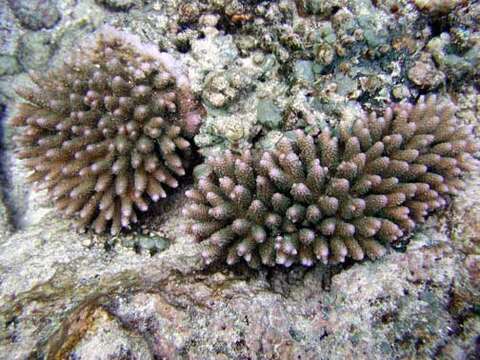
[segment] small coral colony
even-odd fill
[[[433,211],[443,208],[449,199],[463,188],[462,175],[478,165],[474,155],[479,148],[470,128],[459,123],[455,116],[456,106],[449,100],[430,95],[414,104],[403,103],[387,107],[381,116],[374,113],[332,130],[325,129],[318,135],[312,136],[301,130],[286,133],[274,150],[253,150],[238,154],[228,151],[206,159],[206,169],[186,194],[189,201],[182,213],[192,219],[188,230],[203,246],[202,255],[207,263],[224,258],[229,265],[244,260],[250,267],[301,264],[308,267],[318,261],[324,264],[381,257],[389,244],[407,235]],[[201,107],[192,94],[189,84],[179,65],[170,55],[160,52],[152,45],[142,44],[137,37],[106,27],[95,40],[85,45],[61,66],[45,74],[30,73],[35,88],[18,88],[18,94],[26,101],[19,104],[10,124],[19,128],[16,135],[17,155],[31,171],[28,180],[51,195],[58,210],[66,216],[75,218],[78,229],[116,234],[137,221],[138,212],[148,211],[149,205],[166,197],[168,188],[177,188],[179,178],[191,172],[192,138],[201,126]]]

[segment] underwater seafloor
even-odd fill
[[[27,171],[13,155],[12,131],[6,120],[17,98],[14,88],[28,82],[28,70],[45,71],[56,66],[82,39],[106,24],[137,35],[178,59],[188,74],[193,92],[205,109],[202,126],[194,141],[203,157],[227,149],[241,151],[260,144],[268,148],[285,131],[301,128],[312,133],[353,118],[363,111],[381,110],[392,102],[415,101],[422,94],[448,96],[458,105],[457,117],[480,133],[480,2],[461,0],[293,0],[271,1],[239,0],[1,0],[0,5],[0,101],[1,109],[0,180],[0,359],[473,359],[480,358],[480,173],[466,175],[467,188],[444,209],[431,216],[408,237],[379,260],[328,266],[250,269],[245,266],[205,265],[200,255],[200,247],[185,231],[186,220],[180,210],[186,200],[182,192],[193,185],[188,176],[173,195],[132,231],[115,236],[80,234],[72,230],[71,222],[58,216],[45,193],[33,191],[25,181]]]

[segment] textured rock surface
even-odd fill
[[[51,35],[45,32],[33,32],[24,34],[20,39],[18,50],[18,58],[21,65],[26,69],[45,69],[49,60],[52,55],[52,42]]]
[[[2,327],[0,347],[14,358],[51,356],[89,358],[97,357],[99,345],[103,356],[134,358],[259,358],[343,359],[347,357],[366,358],[418,357],[423,358],[475,354],[478,318],[472,305],[480,290],[457,243],[452,241],[432,222],[412,240],[405,252],[392,252],[380,261],[357,264],[337,274],[319,266],[308,271],[298,268],[292,271],[248,272],[242,269],[233,272],[211,268],[203,272],[198,247],[189,244],[190,239],[182,234],[169,249],[152,257],[139,255],[121,248],[107,252],[95,243],[89,248],[81,244],[88,238],[70,232],[67,225],[47,216],[42,226],[33,226],[2,241],[0,256],[2,271],[0,290]],[[177,215],[165,219],[161,227],[173,233],[179,225]],[[453,225],[452,231],[471,229],[468,224]],[[478,190],[478,185],[473,180],[469,185]],[[463,206],[453,216],[462,216]],[[445,219],[440,221],[447,227],[450,219]],[[463,238],[472,241],[471,235]]]
[[[380,261],[337,266],[253,271],[241,266],[226,270],[217,264],[205,269],[198,246],[185,234],[180,210],[185,200],[180,194],[174,203],[158,210],[158,216],[131,234],[111,238],[75,234],[67,221],[57,218],[45,194],[28,192],[25,168],[11,157],[11,130],[2,124],[0,221],[0,359],[52,358],[91,359],[248,359],[468,359],[479,358],[480,239],[480,174],[469,177],[466,192],[453,202],[449,210],[434,217]],[[408,0],[258,1],[193,0],[181,7],[178,0],[154,1],[105,0],[0,1],[0,103],[10,111],[16,85],[25,85],[27,70],[59,64],[80,39],[106,23],[139,35],[181,61],[188,69],[194,93],[207,109],[206,120],[195,140],[203,155],[229,148],[237,152],[255,145],[271,149],[285,129],[301,128],[311,134],[342,121],[354,121],[361,110],[381,110],[394,98],[414,102],[427,88],[451,97],[460,108],[458,118],[479,130],[480,98],[478,84],[480,3],[450,1],[447,15],[419,11],[414,2]],[[407,72],[419,63],[427,64],[432,73],[410,80]],[[121,11],[100,3],[134,4]],[[47,4],[46,11],[18,12]],[[33,31],[26,19],[41,28]],[[448,1],[431,1],[435,5]]]
[[[9,234],[11,230],[10,217],[10,213],[8,208],[5,203],[4,196],[2,193],[0,196],[0,238],[4,238]]]
[[[38,30],[42,28],[52,28],[60,19],[61,15],[56,5],[56,0],[9,0],[7,1],[15,15],[23,26],[32,30]]]
[[[137,3],[139,2],[135,0],[96,0],[96,2],[114,10],[127,10],[129,9]]]

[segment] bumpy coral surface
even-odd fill
[[[409,233],[433,211],[444,207],[450,196],[455,194],[464,186],[460,176],[477,165],[477,160],[472,156],[479,148],[473,137],[471,127],[460,125],[454,114],[457,108],[449,101],[439,101],[434,95],[425,100],[421,98],[417,105],[401,104],[386,109],[382,117],[377,117],[375,113],[357,120],[351,128],[344,126],[337,129],[338,136],[333,136],[328,130],[315,137],[309,136],[297,129],[292,139],[283,138],[274,152],[265,152],[257,158],[247,152],[239,156],[228,153],[209,160],[213,172],[199,179],[194,189],[186,194],[193,201],[183,212],[195,220],[190,230],[205,245],[203,255],[207,263],[222,255],[230,265],[243,258],[250,266],[281,264],[287,266],[297,262],[309,267],[318,260],[326,264],[344,262],[347,257],[357,260],[378,258],[384,254],[388,245]]]
[[[427,12],[431,14],[444,15],[455,9],[455,7],[468,5],[468,1],[464,0],[414,0],[414,4],[421,10]]]
[[[166,197],[165,187],[175,188],[178,184],[176,177],[184,176],[190,150],[189,137],[195,134],[200,122],[198,107],[189,90],[189,82],[170,55],[158,52],[153,46],[142,44],[138,38],[108,27],[104,29],[94,41],[78,50],[60,67],[45,74],[31,73],[31,78],[37,87],[17,89],[18,94],[28,101],[19,105],[17,115],[10,120],[12,125],[21,127],[16,138],[18,145],[18,155],[32,171],[29,181],[38,183],[39,188],[47,189],[56,205],[65,215],[77,217],[79,230],[91,226],[98,234],[109,228],[113,235],[137,220],[136,210],[147,211],[150,202]]]

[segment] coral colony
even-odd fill
[[[414,105],[406,103],[388,107],[380,118],[374,113],[356,120],[352,126],[342,125],[332,134],[327,128],[317,136],[311,136],[300,130],[285,135],[274,151],[246,152],[238,156],[229,151],[207,160],[209,169],[185,195],[191,200],[182,213],[194,220],[189,230],[203,245],[202,255],[207,263],[223,256],[229,265],[244,259],[251,267],[300,264],[310,266],[319,261],[325,264],[344,262],[347,257],[354,260],[375,259],[383,255],[387,245],[408,234],[434,210],[444,207],[450,197],[463,188],[462,175],[478,164],[472,155],[479,149],[470,127],[461,125],[455,117],[455,104],[432,95]],[[177,178],[185,175],[191,153],[190,140],[197,132],[200,125],[199,105],[191,93],[188,80],[170,55],[158,52],[154,46],[141,44],[137,37],[107,27],[60,67],[43,75],[30,73],[36,88],[22,88],[17,91],[26,101],[20,105],[10,124],[22,128],[16,138],[18,155],[32,171],[28,180],[49,191],[61,213],[76,217],[78,229],[92,228],[98,234],[108,229],[115,234],[137,221],[137,211],[147,211],[150,203],[166,197],[165,187],[174,188],[178,186]]]
[[[422,98],[416,105],[400,104],[386,109],[382,117],[377,117],[375,113],[356,121],[351,128],[344,126],[338,129],[338,136],[333,136],[327,129],[315,138],[298,129],[292,139],[285,138],[279,142],[276,151],[268,151],[257,157],[247,152],[238,157],[229,152],[221,156],[207,159],[213,171],[198,180],[193,190],[186,192],[192,203],[183,210],[194,221],[189,230],[204,245],[203,256],[207,264],[219,257],[224,257],[229,265],[242,259],[252,266],[280,264],[287,267],[294,263],[309,266],[319,261],[325,264],[343,262],[349,257],[355,260],[376,259],[384,254],[386,245],[409,233],[433,211],[443,207],[450,196],[455,194],[465,185],[459,177],[478,164],[472,155],[479,148],[473,137],[470,127],[460,125],[455,116],[455,106],[450,101],[440,101],[433,95],[426,99]]]
[[[98,234],[108,229],[113,235],[137,220],[137,210],[146,211],[150,204],[166,196],[165,187],[174,188],[178,186],[177,178],[185,175],[190,153],[190,138],[197,132],[200,122],[198,107],[190,92],[188,79],[180,72],[179,66],[170,55],[158,52],[154,46],[142,44],[137,37],[106,27],[91,44],[86,44],[60,67],[45,74],[30,73],[36,88],[23,88],[16,90],[27,102],[18,105],[18,114],[11,120],[11,124],[22,128],[17,137],[18,155],[32,172],[27,180],[37,183],[40,189],[47,189],[57,207],[64,215],[76,217],[79,230],[91,226]]]

